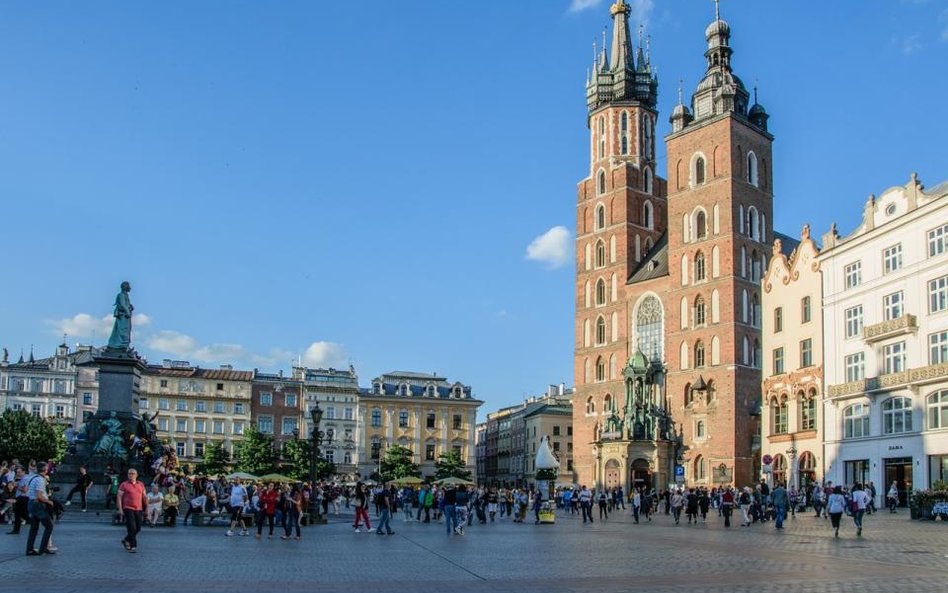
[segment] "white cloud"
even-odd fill
[[[948,42],[948,8],[947,10],[942,11],[938,19],[939,25],[941,29],[940,40],[943,42]]]
[[[545,263],[549,270],[564,266],[570,261],[572,252],[572,242],[570,233],[565,226],[556,226],[533,240],[527,248],[526,255],[527,259]]]
[[[347,365],[349,358],[344,348],[341,344],[324,341],[318,341],[312,343],[306,350],[302,358],[303,366],[312,367],[319,367],[323,368],[327,367],[340,368]]]
[[[150,348],[162,352],[168,353],[180,358],[188,358],[197,348],[197,343],[195,339],[185,334],[176,331],[166,330],[162,330],[150,336],[146,340],[146,345]]]
[[[572,0],[569,9],[570,12],[578,12],[599,6],[602,2],[602,0]]]
[[[913,34],[907,36],[901,40],[901,47],[903,54],[910,55],[922,49],[922,45],[919,34]]]
[[[67,338],[89,338],[96,337],[98,342],[106,340],[110,334],[114,320],[113,315],[107,315],[101,318],[96,318],[86,313],[79,313],[70,318],[55,320],[47,320],[46,324],[52,328],[54,332],[60,335],[67,334]],[[144,314],[134,314],[132,319],[133,329],[148,326],[151,322],[150,317]]]

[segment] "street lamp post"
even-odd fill
[[[311,419],[313,424],[311,432],[311,445],[310,468],[309,474],[312,492],[315,493],[317,481],[317,461],[319,457],[321,440],[323,435],[319,428],[323,412],[318,403],[310,410]],[[319,512],[318,505],[312,504],[310,506],[309,519],[310,525],[317,522],[324,523],[325,519],[321,518]]]

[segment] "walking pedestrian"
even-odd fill
[[[591,512],[591,508],[592,492],[584,485],[583,485],[579,495],[579,500],[582,512],[583,519],[583,523],[589,522],[592,523],[593,519]]]
[[[29,516],[28,503],[29,499],[27,493],[28,475],[22,466],[18,466],[15,472],[16,487],[15,492],[14,509],[14,519],[12,523],[12,530],[7,534],[19,534],[22,524],[29,521]]]
[[[827,501],[826,510],[829,516],[834,532],[834,537],[838,537],[841,517],[845,509],[846,501],[843,495],[841,486],[836,486]]]
[[[360,480],[356,486],[355,497],[356,501],[354,529],[354,533],[360,533],[360,525],[363,520],[364,522],[368,533],[371,529],[371,528],[367,511],[366,488]]]
[[[27,484],[27,492],[30,526],[26,549],[26,556],[34,556],[44,554],[55,554],[55,550],[50,547],[50,541],[54,527],[51,515],[53,503],[48,494],[48,467],[46,462],[39,462],[36,467],[36,473],[32,476]],[[44,527],[39,550],[34,547],[40,524]]]
[[[248,502],[249,499],[247,490],[238,477],[233,480],[230,492],[229,502],[231,513],[231,518],[228,531],[224,534],[227,536],[233,536],[235,527],[240,523],[241,529],[240,535],[244,536],[248,535],[247,526],[243,522],[242,516],[244,507]]]
[[[448,486],[444,492],[443,501],[444,514],[446,527],[446,534],[450,536],[457,529],[457,520],[456,516],[457,490],[452,486]]]
[[[887,493],[887,505],[889,509],[890,513],[896,513],[896,509],[899,501],[897,481],[893,480]]]
[[[142,526],[144,510],[148,504],[144,484],[137,480],[138,474],[136,469],[130,468],[127,473],[127,480],[121,483],[118,489],[116,500],[117,515],[120,521],[124,520],[126,527],[126,537],[121,540],[124,547],[130,553],[137,553],[137,536]]]
[[[290,539],[294,530],[296,534],[295,537],[296,541],[301,539],[300,520],[302,509],[303,498],[301,489],[295,484],[289,493],[284,499],[284,512],[286,519],[284,534],[281,539],[286,540]],[[366,513],[365,518],[367,526],[368,524],[368,517]],[[365,506],[362,511],[365,512]]]
[[[783,529],[783,523],[786,516],[787,508],[790,503],[788,493],[781,483],[777,483],[772,492],[771,497],[774,509],[775,521],[775,529]]]
[[[721,498],[720,509],[721,513],[724,518],[724,527],[728,529],[731,525],[730,522],[735,502],[734,490],[729,486],[725,486],[720,496]]]
[[[863,485],[857,482],[854,486],[851,495],[852,513],[857,532],[857,536],[861,536],[863,528],[863,519],[868,507],[870,503],[870,498]]]
[[[268,539],[272,539],[274,530],[274,522],[277,504],[279,499],[279,493],[275,488],[273,483],[268,483],[263,491],[259,493],[257,505],[259,509],[256,526],[257,528],[256,538],[261,539],[263,527],[265,520],[268,526]]]

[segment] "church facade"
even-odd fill
[[[676,482],[691,485],[747,484],[758,475],[761,366],[761,278],[766,269],[772,232],[772,137],[767,130],[768,117],[731,68],[730,26],[718,15],[706,29],[706,71],[687,108],[680,99],[671,116],[672,133],[665,137],[668,169],[662,178],[656,167],[657,83],[647,48],[633,46],[629,29],[630,6],[619,0],[610,8],[613,22],[611,47],[597,54],[587,84],[590,174],[578,184],[576,313],[575,324],[574,464],[579,482],[589,485],[662,488]],[[791,250],[796,241],[784,237],[784,245]]]

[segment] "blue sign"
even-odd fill
[[[675,468],[675,476],[678,477],[683,477],[685,474],[685,469],[683,465],[676,465]]]

